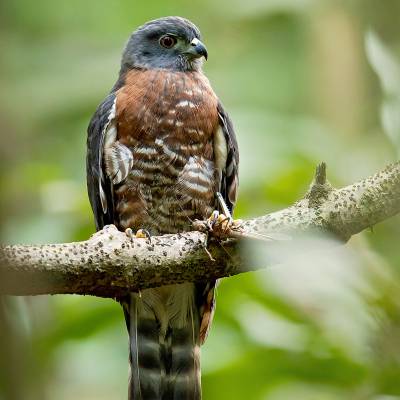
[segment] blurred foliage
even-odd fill
[[[85,184],[85,130],[91,115],[116,78],[121,50],[130,32],[145,21],[164,15],[181,15],[192,19],[202,30],[210,57],[204,69],[235,122],[241,151],[241,184],[236,216],[243,218],[285,207],[302,196],[311,180],[314,166],[323,159],[328,165],[328,177],[335,186],[345,185],[372,173],[399,155],[400,38],[398,21],[400,4],[397,0],[359,0],[339,1],[293,0],[151,1],[98,1],[3,0],[0,4],[0,69],[1,195],[2,242],[37,243],[86,239],[94,230]],[[311,238],[302,245],[313,250],[287,260],[266,271],[225,279],[219,287],[216,319],[202,354],[204,399],[273,400],[400,399],[400,288],[399,217],[395,217],[352,239],[348,246],[325,251],[320,238]],[[70,296],[39,297],[0,300],[0,400],[126,399],[128,355],[127,338],[120,306],[111,300]]]

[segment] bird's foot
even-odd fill
[[[242,220],[233,220],[231,216],[227,216],[221,213],[217,210],[215,210],[211,213],[210,217],[205,220],[197,220],[193,221],[193,225],[194,229],[204,233],[208,233],[212,236],[222,238],[232,237],[236,237],[242,230]]]
[[[230,214],[228,215],[221,213],[217,210],[214,210],[209,217],[205,220],[195,220],[194,225],[195,229],[204,232],[208,232],[215,236],[219,236],[226,237],[230,236],[234,232],[240,232],[242,225],[242,220],[233,220]]]
[[[223,233],[226,233],[230,231],[240,231],[243,223],[241,219],[234,220],[231,215],[226,215],[222,213],[221,214],[218,210],[214,210],[208,219],[206,220],[208,229],[211,231],[219,231]]]
[[[218,210],[214,210],[206,221],[206,224],[209,231],[219,231],[217,230],[224,232],[228,231],[232,225],[233,221],[232,217],[230,215],[228,216],[219,212]]]
[[[207,220],[207,225],[210,231],[218,230],[222,233],[226,233],[232,231],[237,231],[241,229],[242,221],[240,220],[233,220],[231,213],[223,197],[220,192],[217,192],[216,195],[217,200],[223,212],[221,214],[218,210],[214,210],[211,215]]]
[[[216,195],[217,200],[223,212],[221,214],[218,210],[214,210],[209,217],[204,221],[195,220],[194,227],[200,231],[211,232],[216,236],[230,236],[233,232],[237,232],[241,231],[242,224],[242,220],[233,220],[231,213],[224,200],[221,193],[217,192]]]
[[[151,242],[151,236],[148,230],[142,229],[137,230],[135,234],[134,234],[132,229],[131,228],[127,228],[125,231],[125,233],[131,240],[136,238],[144,239],[148,239],[149,242]]]

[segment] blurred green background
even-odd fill
[[[397,158],[400,152],[400,2],[396,0],[296,0],[146,1],[97,1],[3,0],[0,4],[0,133],[1,137],[0,206],[2,243],[37,243],[85,240],[94,230],[85,184],[86,127],[93,112],[116,80],[121,50],[131,31],[147,20],[167,15],[184,15],[200,27],[210,55],[204,69],[235,123],[241,152],[241,183],[236,217],[246,218],[287,206],[302,196],[311,182],[314,166],[322,160],[328,163],[328,177],[335,186],[344,186],[369,175]],[[310,252],[262,272],[246,274],[224,280],[219,287],[216,318],[202,354],[204,399],[305,400],[363,399],[388,400],[400,399],[400,220],[397,216],[353,238],[348,246],[329,251]],[[33,298],[2,298],[0,310],[0,399],[11,400],[95,400],[127,398],[128,357],[127,336],[120,307],[111,300],[72,296],[42,296]],[[321,243],[315,237],[303,245],[316,249]]]

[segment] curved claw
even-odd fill
[[[209,218],[207,218],[207,227],[211,232],[213,229],[213,228],[218,221],[220,214],[218,210],[214,210],[211,214]]]
[[[219,212],[218,210],[214,210],[206,221],[207,227],[210,231],[217,230],[223,231],[224,233],[226,232],[234,226],[234,222],[231,216],[229,214],[228,216]]]

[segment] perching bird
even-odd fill
[[[203,58],[207,59],[207,49],[201,41],[199,29],[188,20],[178,17],[167,17],[151,21],[140,27],[131,35],[123,53],[119,77],[110,93],[100,105],[92,118],[88,129],[87,178],[89,196],[98,230],[107,224],[114,224],[121,230],[147,230],[151,236],[192,230],[193,219],[206,219],[218,206],[215,193],[220,192],[231,212],[235,204],[238,184],[238,148],[232,124],[202,71]],[[207,283],[188,283],[144,290],[120,300],[124,309],[130,340],[130,378],[129,399],[134,400],[163,399],[196,400],[201,398],[200,365],[200,346],[206,338],[211,322],[215,305],[215,280]]]

